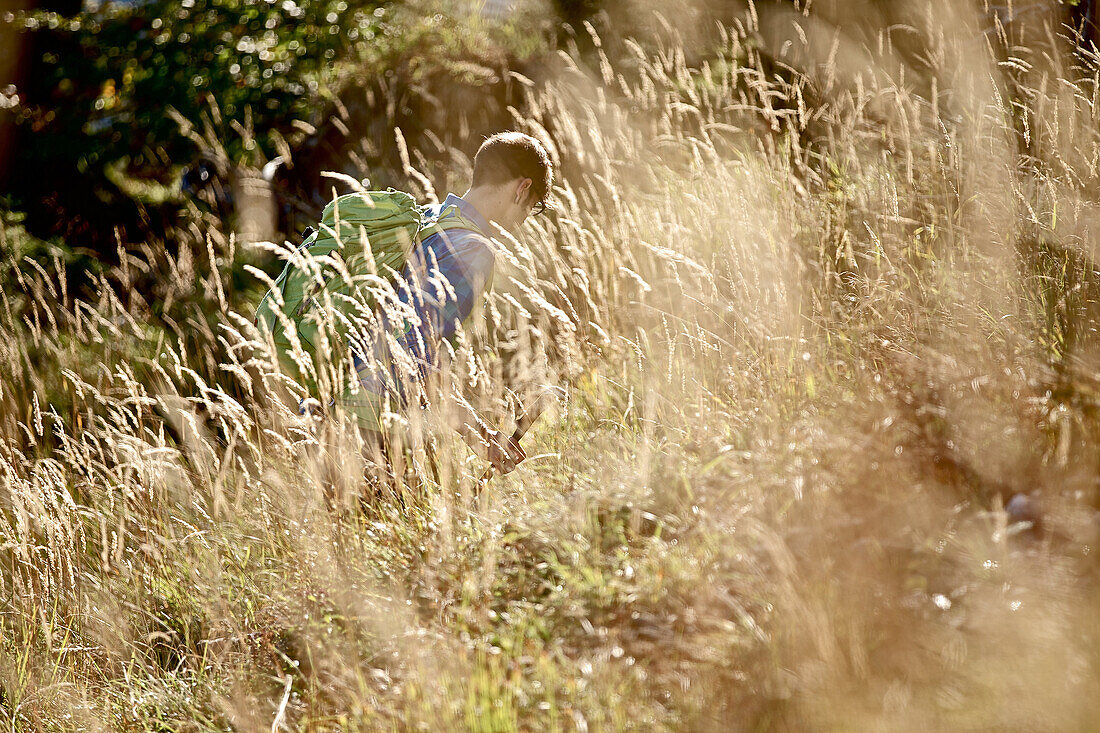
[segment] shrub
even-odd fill
[[[97,207],[91,193],[107,204],[134,199],[154,207],[177,195],[179,171],[197,152],[170,110],[197,124],[206,116],[233,160],[255,162],[274,156],[296,121],[317,115],[333,65],[357,40],[372,38],[387,10],[379,0],[153,0],[142,4],[105,6],[66,17],[48,11],[21,15],[14,20],[34,34],[39,54],[16,119],[23,131],[34,136],[34,145],[21,146],[13,163],[15,170],[41,170],[42,175],[21,182],[20,196],[34,206],[58,190],[56,205],[84,214]],[[230,127],[247,128],[250,134],[230,134]],[[65,231],[60,220],[48,230]]]

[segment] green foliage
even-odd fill
[[[316,116],[334,62],[345,55],[352,44],[372,40],[386,11],[376,0],[280,0],[155,0],[141,5],[112,5],[66,18],[50,12],[22,18],[28,28],[36,29],[44,44],[43,72],[35,82],[39,104],[22,109],[19,119],[39,136],[48,135],[50,141],[24,153],[26,159],[76,159],[83,170],[97,169],[123,159],[129,171],[161,175],[194,154],[193,144],[182,135],[170,109],[196,123],[209,114],[217,133],[227,133],[233,121],[243,121],[256,135],[221,135],[233,160],[273,155],[280,137],[292,132],[292,121]]]
[[[71,247],[66,242],[57,239],[43,240],[29,233],[24,226],[25,214],[12,209],[11,201],[6,198],[0,198],[0,263],[0,282],[5,292],[13,292],[17,287],[14,281],[19,262],[32,261],[42,264],[51,263],[57,269],[63,265],[81,273],[86,277],[93,277],[103,270],[102,265],[94,255],[86,250]]]

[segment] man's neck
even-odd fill
[[[487,220],[496,223],[499,218],[500,207],[499,196],[498,192],[486,187],[477,187],[470,189],[462,196],[463,200],[474,208]]]

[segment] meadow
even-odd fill
[[[412,442],[396,475],[374,482],[348,421],[298,414],[299,387],[283,375],[235,288],[243,271],[261,293],[280,243],[248,246],[222,230],[172,244],[120,242],[119,262],[76,291],[58,260],[9,257],[0,323],[0,582],[0,721],[10,730],[532,730],[1092,730],[1100,710],[1096,581],[1100,282],[1094,226],[1100,225],[1100,58],[1051,17],[1007,27],[960,2],[913,3],[909,25],[876,29],[797,9],[761,16],[753,6],[719,33],[714,53],[699,59],[671,24],[657,43],[626,42],[613,59],[591,35],[588,52],[562,50],[539,82],[524,78],[513,127],[544,140],[557,164],[556,209],[504,240],[493,294],[450,358],[451,384],[502,427],[545,384],[565,388],[524,440],[529,460],[475,492],[484,464],[452,433]],[[406,150],[404,188],[425,201],[438,193]],[[447,182],[457,189],[469,175],[469,161],[455,153]],[[21,232],[9,221],[0,231],[10,252]],[[187,319],[163,319],[171,304],[187,301]],[[137,277],[157,283],[153,293],[133,290]]]

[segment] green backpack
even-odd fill
[[[256,314],[256,324],[271,335],[284,369],[291,375],[300,373],[292,356],[294,335],[303,350],[316,360],[318,351],[327,340],[329,349],[346,346],[346,334],[359,320],[356,315],[375,307],[378,287],[402,271],[414,246],[431,235],[453,229],[469,229],[480,231],[476,225],[463,217],[457,207],[448,207],[435,218],[427,218],[412,196],[391,188],[384,191],[357,192],[337,197],[325,207],[318,230],[310,234],[288,259],[287,264],[259,305]],[[326,335],[320,332],[328,325],[331,329]],[[339,354],[326,354],[332,361]],[[313,382],[309,375],[301,374],[307,381]]]

